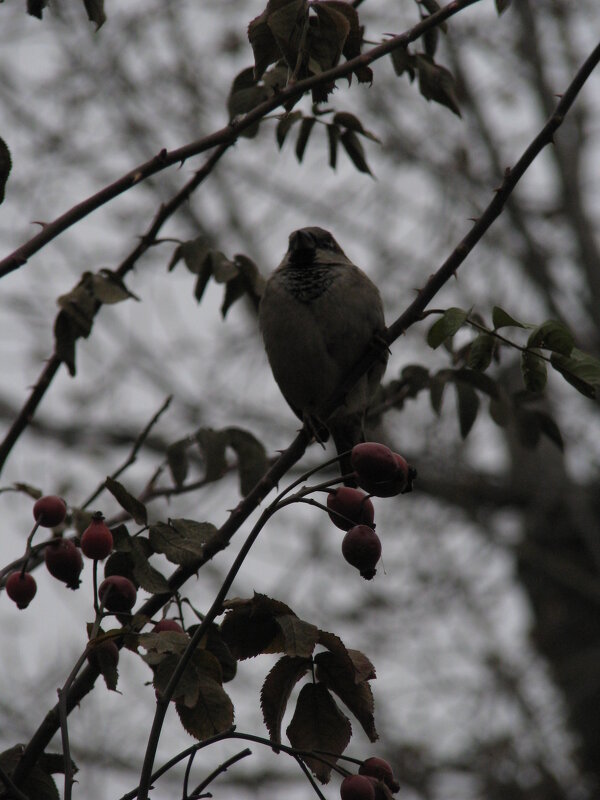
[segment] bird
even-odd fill
[[[341,405],[328,415],[326,410],[343,379],[369,348],[382,338],[386,330],[382,300],[378,289],[365,273],[350,261],[331,233],[313,225],[290,233],[288,251],[267,281],[259,305],[259,324],[271,370],[282,394],[296,415],[305,422],[320,441],[325,441],[329,432],[340,456],[340,469],[347,485],[355,485],[348,451],[356,444],[364,440],[364,418],[366,409],[385,372],[389,352],[383,349],[380,357],[348,392]]]

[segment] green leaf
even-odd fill
[[[521,370],[525,386],[528,391],[536,393],[542,392],[545,387],[547,380],[547,370],[545,361],[541,357],[541,353],[537,350],[527,350],[522,353],[521,364]]]
[[[145,505],[127,491],[122,484],[108,476],[105,481],[105,486],[111,493],[124,510],[128,512],[137,524],[146,526],[147,522],[147,511]]]
[[[205,460],[205,481],[210,482],[220,479],[227,470],[227,462],[225,456],[225,451],[228,441],[228,436],[226,431],[219,431],[208,428],[203,428],[196,432],[194,437],[201,449]]]
[[[572,353],[567,357],[554,352],[551,357],[551,365],[557,371],[572,385],[582,394],[592,399],[596,397],[597,389],[600,385],[600,361],[577,348],[573,348]]]
[[[346,129],[340,136],[341,143],[353,164],[360,172],[372,175],[371,171],[366,161],[363,147],[357,135],[354,131]]]
[[[548,320],[533,330],[528,340],[528,347],[546,349],[559,353],[565,356],[569,356],[574,346],[574,338],[570,331],[560,322],[553,320]]]
[[[309,137],[314,125],[316,122],[316,118],[312,117],[307,117],[302,119],[302,121],[296,143],[295,152],[297,158],[300,163],[302,161]]]
[[[469,313],[457,307],[453,307],[446,310],[442,316],[431,327],[427,335],[427,342],[430,347],[435,349],[449,338],[455,335],[465,322]]]
[[[397,76],[401,76],[404,72],[408,73],[410,81],[413,82],[416,72],[416,59],[408,50],[406,46],[395,48],[390,54],[394,70]]]
[[[96,24],[96,30],[97,32],[106,20],[106,16],[104,10],[104,0],[83,0],[88,17],[88,19]]]
[[[457,397],[458,413],[461,436],[464,440],[470,431],[476,419],[479,408],[479,397],[474,389],[468,384],[459,381],[455,383]]]
[[[187,451],[189,444],[188,440],[184,439],[169,445],[166,452],[167,462],[174,482],[177,487],[181,487],[184,483],[188,473],[189,467],[189,461]]]
[[[96,273],[91,275],[91,291],[95,299],[104,304],[114,304],[129,299],[133,299],[139,301],[140,298],[131,292],[125,285],[121,277],[117,273],[105,268]]]
[[[489,406],[490,418],[500,427],[506,427],[510,421],[511,415],[511,410],[509,405],[503,397],[495,398],[491,397]]]
[[[518,321],[501,308],[498,306],[494,306],[492,314],[493,325],[495,330],[497,330],[503,327],[514,327],[525,328],[526,326],[522,323]]]
[[[255,65],[253,71],[253,76],[257,81],[261,77],[269,65],[279,60],[281,54],[274,37],[267,23],[268,14],[266,9],[260,15],[250,21],[248,28],[248,38],[254,54]]]
[[[471,369],[483,372],[487,369],[491,362],[495,345],[495,341],[494,337],[487,333],[481,333],[474,339],[469,348],[467,360],[467,364]]]
[[[561,452],[564,450],[564,441],[559,428],[555,420],[548,414],[542,411],[536,411],[535,413],[541,432],[555,444]]]
[[[204,547],[214,534],[216,530],[215,526],[207,522],[200,522],[183,518],[169,519],[168,523],[158,522],[150,526],[149,539],[154,550],[165,555],[170,562],[180,565],[190,565],[203,556]]]
[[[12,166],[12,162],[10,152],[8,147],[4,140],[0,137],[0,205],[3,201],[5,196],[5,188]]]
[[[377,136],[364,128],[361,121],[353,114],[346,112],[337,112],[333,118],[333,124],[351,130],[368,138],[375,142],[380,143],[380,141]]]
[[[448,381],[452,375],[452,370],[442,370],[431,377],[430,384],[430,402],[433,409],[438,416],[441,412],[444,391]]]
[[[454,379],[469,384],[474,388],[484,393],[493,398],[497,398],[499,394],[498,384],[489,376],[480,372],[464,368],[458,369],[453,372]]]

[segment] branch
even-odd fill
[[[144,180],[172,165],[185,162],[189,158],[220,146],[224,151],[235,144],[241,134],[272,111],[290,101],[297,99],[318,85],[328,83],[349,75],[359,68],[366,66],[401,47],[405,47],[445,20],[480,0],[454,0],[445,7],[423,19],[407,32],[393,37],[369,51],[326,71],[292,84],[257,106],[241,118],[203,138],[171,151],[164,149],[149,160],[135,167],[117,180],[81,202],[51,222],[45,224],[41,231],[3,259],[0,263],[0,278],[24,265],[29,257],[63,232],[98,208]]]

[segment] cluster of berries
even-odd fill
[[[103,560],[113,551],[113,537],[101,513],[97,512],[93,515],[90,523],[81,536],[79,548],[72,540],[58,537],[45,545],[44,558],[46,566],[51,575],[75,591],[80,585],[80,574],[83,568],[82,554],[93,560]],[[98,591],[100,601],[108,611],[117,612],[130,611],[136,600],[136,588],[130,580],[122,576],[113,575],[106,578],[101,584]],[[26,559],[24,569],[10,573],[6,581],[6,593],[20,609],[26,608],[33,599],[37,591],[37,584],[32,574],[26,571]],[[37,527],[52,528],[61,524],[65,519],[67,510],[65,502],[59,496],[47,495],[37,500],[33,507],[33,514]]]
[[[355,473],[356,483],[366,491],[344,486],[329,493],[327,503],[330,516],[334,524],[341,529],[347,531],[342,543],[342,554],[349,563],[358,569],[362,577],[368,580],[372,579],[376,573],[375,567],[381,556],[382,549],[381,542],[374,529],[374,508],[369,496],[388,497],[411,491],[416,472],[401,456],[382,444],[371,442],[356,444],[351,453],[351,463]]]
[[[383,759],[376,757],[372,757],[362,761],[357,775],[350,775],[344,778],[340,787],[340,793],[342,800],[379,800],[391,797],[390,793],[398,792],[400,787],[394,776],[393,771],[389,763]]]

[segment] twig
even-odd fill
[[[295,757],[296,761],[304,773],[320,800],[326,800],[325,796],[324,796],[310,772],[307,767],[302,758],[297,755]]]
[[[231,766],[246,757],[252,754],[252,752],[249,748],[245,748],[222,763],[201,782],[193,791],[189,797],[189,800],[195,800],[208,785]],[[188,796],[184,793],[184,800],[188,800]]]

